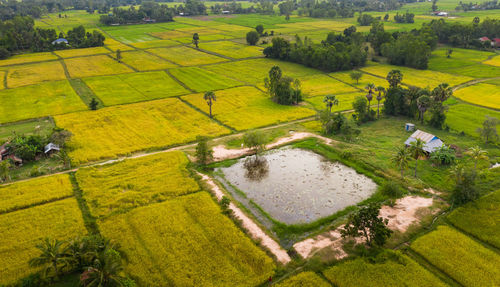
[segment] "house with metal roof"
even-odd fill
[[[57,39],[53,41],[52,40],[52,45],[60,44],[64,44],[63,43],[67,45],[68,44],[69,44],[68,40],[67,40],[63,38],[59,38]]]
[[[439,138],[434,135],[424,132],[420,130],[416,130],[405,142],[405,146],[410,146],[410,144],[418,139],[422,140],[425,144],[423,150],[428,153],[431,153],[437,149],[438,149],[444,145],[444,143]]]
[[[44,148],[44,153],[47,154],[51,154],[51,153],[60,151],[60,147],[57,145],[53,143],[51,143],[47,144]]]

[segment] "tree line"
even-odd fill
[[[118,7],[114,8],[110,14],[106,15],[102,15],[100,18],[100,23],[107,25],[116,24],[123,24],[142,23],[146,19],[151,19],[157,22],[166,22],[173,21],[173,18],[176,12],[175,8],[170,8],[165,4],[160,4],[152,2],[148,2],[141,5],[137,10],[135,6],[131,6],[127,9],[119,8]]]
[[[26,16],[17,16],[12,19],[0,22],[0,59],[8,58],[13,53],[27,51],[37,52],[71,48],[82,48],[103,46],[105,38],[103,34],[97,31],[87,32],[83,26],[76,27],[68,31],[65,36],[62,32],[58,34],[55,29],[35,28],[33,18]],[[57,38],[66,38],[68,43],[51,44]]]

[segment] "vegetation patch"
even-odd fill
[[[319,276],[313,272],[308,271],[310,272],[303,272],[299,274],[289,278],[275,285],[275,286],[280,287],[292,287],[303,286],[305,287],[309,286],[314,287],[312,286],[321,287],[327,287],[332,286]]]
[[[382,78],[363,73],[361,77],[358,81],[352,79],[351,76],[352,71],[347,71],[349,72],[337,72],[329,74],[332,77],[341,81],[352,85],[355,86],[360,89],[365,89],[366,86],[371,83],[375,85],[376,87],[381,86],[385,88],[389,87],[388,86],[388,83],[386,79],[382,79]]]
[[[486,115],[500,119],[500,112],[485,108],[475,106],[463,103],[458,104],[450,105],[448,111],[446,115],[446,124],[452,129],[458,132],[463,132],[467,134],[475,137],[479,137],[479,134],[477,132],[477,128],[481,127]]]
[[[77,171],[76,177],[93,216],[98,217],[106,217],[115,213],[120,213],[141,206],[156,202],[160,202],[170,198],[198,191],[199,187],[187,169],[188,159],[181,151],[175,151],[123,161],[109,165],[86,168]]]
[[[163,98],[190,93],[187,90],[163,71],[156,72],[134,73],[110,76],[86,78],[84,81],[103,102],[107,106]]]
[[[31,180],[0,186],[0,214],[27,207],[67,197],[73,195],[73,190],[68,175],[64,174],[63,174],[40,178],[36,178]]]
[[[76,78],[104,75],[127,73],[134,72],[130,68],[105,55],[99,55],[97,56],[91,56],[87,57],[75,58],[66,59],[65,62],[71,77]]]
[[[158,48],[147,50],[161,57],[180,65],[185,66],[191,66],[196,65],[216,63],[218,62],[227,61],[226,59],[212,55],[188,47],[182,46],[177,47],[165,48]]]
[[[447,72],[474,78],[487,78],[500,77],[500,67],[488,65],[480,64],[476,64],[475,65],[463,66],[453,69],[445,71]]]
[[[494,57],[489,60],[482,62],[485,64],[491,65],[495,66],[500,67],[500,56],[495,56],[497,57]]]
[[[302,92],[307,96],[315,96],[331,94],[339,94],[359,91],[357,89],[342,82],[332,78],[326,75],[320,74],[321,75],[316,75],[305,77],[299,79],[301,84]]]
[[[483,83],[479,83],[458,90],[454,92],[454,96],[463,100],[470,103],[496,109],[500,109],[500,86],[491,84]]]
[[[169,68],[177,67],[178,66],[163,59],[146,52],[142,51],[133,51],[129,52],[121,53],[122,61],[125,63],[139,71],[158,70],[163,70]]]
[[[54,202],[0,215],[0,251],[0,284],[10,284],[38,270],[29,267],[28,262],[30,259],[39,255],[39,250],[35,247],[43,238],[48,237],[63,240],[77,236],[86,234],[86,232],[80,210],[74,197]]]
[[[200,43],[200,48],[226,56],[237,59],[252,57],[261,57],[264,55],[262,54],[263,48],[256,46],[251,46],[237,43],[230,41],[218,41],[214,42]]]
[[[170,30],[168,31],[163,31],[152,33],[156,38],[159,38],[164,40],[171,39],[180,38],[189,36],[189,33],[179,32],[181,31],[174,31]]]
[[[248,238],[244,233],[239,230],[229,218],[222,214],[221,210],[206,192],[200,192],[195,194],[184,196],[161,203],[135,209],[125,214],[112,217],[105,221],[100,223],[100,229],[105,236],[120,243],[129,260],[126,270],[141,286],[164,286],[166,282],[174,286],[213,286],[218,285],[255,286],[262,283],[273,274],[274,262]]]
[[[454,210],[448,217],[448,219],[452,224],[486,242],[493,245],[498,248],[500,248],[500,230],[498,227],[498,218],[500,218],[500,191],[496,191],[464,206]]]
[[[408,257],[398,252],[388,250],[378,255],[373,263],[364,258],[359,258],[339,264],[328,269],[323,272],[326,278],[330,280],[334,285],[339,287],[348,286],[399,286],[403,284],[406,286],[447,286],[431,273]]]
[[[155,24],[156,25],[134,25],[112,26],[102,26],[103,30],[117,40],[126,44],[149,41],[156,40],[158,39],[150,35],[151,34],[157,32],[165,31],[165,29]]]
[[[210,136],[216,136],[229,133],[229,130],[215,123],[205,116],[176,99],[166,99],[156,101],[104,108],[96,111],[89,111],[58,116],[54,118],[57,125],[72,132],[73,136],[69,144],[74,149],[69,153],[75,163],[81,163],[130,153],[142,150],[159,148],[194,141],[197,135]]]
[[[191,89],[197,92],[200,92],[214,90],[220,90],[242,85],[242,83],[224,76],[196,67],[184,67],[186,68],[170,69],[169,71],[172,75]]]
[[[275,103],[267,96],[256,88],[245,86],[220,91],[216,92],[216,101],[213,105],[212,110],[215,118],[225,124],[239,130],[243,130],[250,129],[307,117],[315,114],[313,110],[302,107],[295,106],[281,105]],[[203,94],[194,94],[182,97],[187,101],[208,114],[209,112],[209,107],[204,99]]]
[[[59,50],[54,52],[54,53],[63,58],[86,56],[100,54],[107,54],[111,52],[107,49],[103,47],[93,47],[91,48],[72,49],[64,50]]]
[[[52,61],[48,62],[40,63],[17,66],[10,67],[7,77],[7,84],[9,88],[11,88],[29,85],[36,84],[47,81],[51,81],[62,80],[66,79],[65,73],[63,67],[59,61]]]
[[[10,122],[59,114],[82,110],[87,108],[78,95],[74,91],[68,81],[55,81],[13,89],[9,89],[0,91],[0,97],[2,100],[0,107],[0,123]]]
[[[417,239],[412,243],[411,248],[439,269],[447,274],[464,286],[494,286],[500,284],[500,269],[497,268],[500,266],[500,255],[476,242],[465,235],[447,226],[438,226],[437,230],[430,233]]]
[[[107,48],[113,51],[119,50],[123,51],[134,50],[133,48],[118,41],[117,41],[110,37],[106,37],[104,43]]]

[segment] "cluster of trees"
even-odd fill
[[[6,146],[7,151],[12,154],[26,162],[33,161],[44,152],[44,147],[50,142],[55,144],[62,148],[72,135],[70,132],[63,129],[56,128],[49,136],[31,135],[20,135],[14,134],[12,138],[7,142],[9,142]]]
[[[414,23],[414,16],[416,16],[412,13],[409,13],[408,10],[405,14],[399,15],[399,13],[397,13],[394,17],[394,21],[397,23]]]
[[[376,18],[368,14],[360,14],[358,18],[357,17],[357,21],[360,25],[361,26],[370,26],[373,22],[374,21],[378,18],[379,21],[380,19],[380,17],[378,17]]]
[[[65,43],[53,45],[52,42],[58,38],[65,38],[63,33],[57,34],[54,29],[49,29],[35,28],[33,18],[26,16],[17,16],[12,19],[0,22],[0,60],[9,57],[12,53],[29,50],[36,52],[45,51],[49,51],[57,49],[79,48],[103,46],[105,38],[103,34],[97,31],[93,31],[92,33],[86,32],[83,26],[76,27],[68,31],[66,37],[68,44]]]
[[[365,48],[363,48],[363,36],[359,33],[355,32],[355,27],[345,29],[344,35],[338,35],[333,32],[329,33],[326,40],[319,44],[313,44],[311,40],[306,37],[303,39],[296,35],[296,40],[293,45],[286,39],[278,37],[272,39],[272,46],[266,47],[263,51],[266,57],[274,58],[286,61],[289,61],[331,72],[343,70],[348,70],[366,65],[367,53]]]
[[[336,135],[342,135],[349,140],[353,135],[357,135],[360,133],[359,129],[354,128],[352,123],[340,112],[332,113],[333,106],[338,106],[339,102],[335,95],[328,95],[324,97],[323,103],[324,102],[326,106],[325,110],[320,110],[317,114],[317,120],[322,124],[323,132],[327,135],[335,134]]]
[[[360,1],[362,0],[350,1],[343,0],[341,1],[325,1],[303,0],[298,2],[293,6],[288,6],[298,10],[298,14],[301,15],[317,18],[331,18],[338,17],[347,18],[354,17],[354,13],[358,11],[360,12],[369,11],[385,11],[397,9],[401,7],[402,3],[397,0],[376,0]]]
[[[243,14],[256,13],[257,9],[252,5],[251,7],[245,8],[242,7],[242,4],[235,1],[233,1],[233,2],[221,4],[217,3],[214,5],[210,6],[210,11],[211,9],[212,14],[221,14],[223,10],[224,11],[228,11],[232,14]]]
[[[30,16],[34,18],[40,18],[44,14],[54,9],[62,9],[62,5],[59,3],[51,2],[43,3],[45,2],[36,3],[21,1],[14,1],[3,1],[0,4],[0,19],[1,21],[12,19],[16,16]]]
[[[452,22],[446,22],[444,19],[434,20],[428,23],[422,25],[429,27],[437,36],[440,43],[443,43],[458,47],[471,48],[471,47],[480,48],[491,48],[491,44],[488,41],[484,42],[479,41],[479,38],[485,36],[491,39],[500,37],[500,19],[487,19],[480,21],[479,17],[475,17],[472,23]]]
[[[184,15],[207,15],[206,8],[205,4],[202,1],[198,0],[186,0],[185,3],[175,7],[177,11],[176,10],[177,14],[182,13],[184,13]]]
[[[480,3],[477,2],[473,3],[472,2],[466,3],[460,1],[459,5],[454,9],[457,10],[462,10],[465,12],[472,10],[485,10],[500,9],[500,4],[498,0],[494,0],[492,1],[488,1]]]
[[[281,70],[279,66],[273,66],[269,72],[269,77],[264,78],[264,83],[266,88],[269,95],[273,101],[279,104],[286,105],[295,105],[302,101],[302,93],[299,80],[283,75]]]
[[[100,22],[105,25],[118,24],[140,23],[143,22],[143,19],[151,19],[157,22],[164,22],[173,21],[173,18],[177,10],[170,8],[165,4],[160,5],[160,4],[153,2],[146,2],[137,9],[133,6],[131,6],[127,9],[118,8],[114,8],[112,14],[108,15],[102,15],[100,18]]]
[[[119,250],[119,246],[109,240],[97,235],[90,235],[92,236],[79,237],[66,241],[46,238],[36,245],[39,252],[38,257],[32,258],[29,262],[30,266],[36,268],[41,268],[40,272],[29,276],[21,280],[19,286],[41,286],[59,281],[60,275],[81,272],[80,281],[81,286],[126,286],[131,287],[136,285],[133,280],[125,276],[124,269],[122,263],[122,255]]]

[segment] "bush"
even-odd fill
[[[246,34],[246,40],[249,45],[256,45],[259,40],[259,36],[258,32],[255,31],[251,31]]]
[[[443,146],[431,153],[430,158],[432,162],[438,165],[449,165],[455,162],[456,159],[455,150],[447,146],[443,145]]]
[[[391,198],[398,198],[402,197],[404,193],[396,182],[392,181],[386,181],[379,189],[382,193],[384,195]]]
[[[1,49],[0,47],[0,59],[5,59],[11,56],[11,53],[6,49],[2,47]]]

